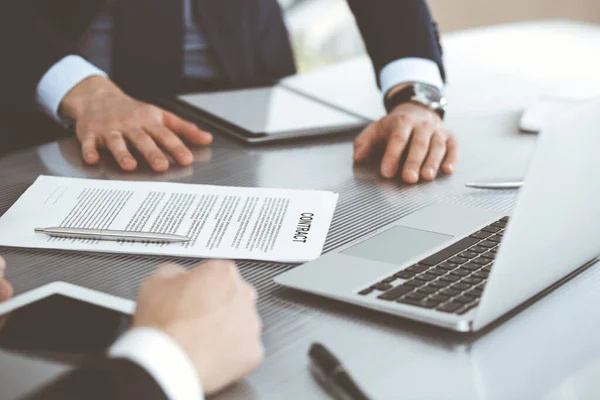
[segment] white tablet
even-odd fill
[[[371,122],[363,117],[278,83],[274,86],[208,93],[188,94],[179,96],[176,102],[171,105],[181,112],[189,114],[189,118],[196,119],[201,123],[205,123],[248,143],[256,143],[303,138],[315,136],[358,132]]]
[[[135,310],[135,302],[63,282],[55,282],[17,296],[7,302],[0,304],[0,349],[50,357],[86,356],[102,355],[118,336],[128,329],[131,317]]]

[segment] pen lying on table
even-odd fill
[[[119,241],[148,242],[169,243],[190,242],[189,238],[182,236],[170,234],[143,232],[139,232],[115,230],[101,230],[73,228],[50,227],[46,228],[35,228],[35,233],[41,233],[53,237],[71,238],[78,239],[96,240]]]
[[[523,181],[508,181],[500,182],[502,181],[492,182],[486,182],[480,181],[482,182],[475,182],[467,183],[465,186],[469,188],[480,189],[502,190],[513,189],[520,189],[523,185]]]
[[[321,383],[336,399],[343,400],[371,400],[355,382],[343,366],[327,348],[319,343],[315,343],[310,347],[309,356],[312,362],[312,369],[313,373]]]

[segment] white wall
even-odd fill
[[[287,14],[287,23],[292,35],[300,70],[305,71],[360,54],[364,51],[359,32],[355,25],[352,14],[348,8],[346,0],[306,0],[301,5],[294,8]],[[427,0],[432,10],[434,17],[439,24],[442,32],[450,32],[475,27],[512,22],[545,19],[569,19],[600,23],[600,0]],[[284,5],[293,2],[290,0],[278,0]]]
[[[472,27],[511,22],[542,19],[569,19],[600,23],[600,0],[428,0],[433,13],[443,32],[453,31]]]

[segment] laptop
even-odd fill
[[[451,204],[437,204],[423,209],[275,278],[277,284],[460,332],[476,332],[513,310],[563,282],[591,263],[600,253],[600,156],[600,100],[583,105],[557,121],[541,134],[511,218],[494,211]]]

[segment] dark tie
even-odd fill
[[[115,0],[115,25],[113,51],[113,77],[119,85],[131,94],[141,96],[151,96],[161,94],[171,94],[178,91],[183,72],[183,46],[184,34],[183,11],[183,0]]]

